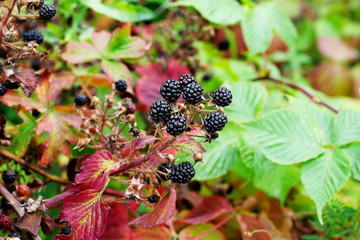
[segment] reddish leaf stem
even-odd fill
[[[305,94],[306,96],[310,98],[310,100],[316,103],[324,106],[329,109],[335,113],[339,113],[340,112],[323,101],[317,98],[313,95],[303,88],[295,84],[281,80],[267,76],[263,76],[265,77],[261,77],[253,79],[252,81],[258,81],[265,80],[274,82],[282,84],[298,90]]]
[[[43,176],[51,181],[61,184],[71,184],[72,182],[70,181],[51,174],[40,168],[31,164],[20,158],[8,151],[0,148],[0,154],[1,154],[22,165],[27,167],[37,173]]]

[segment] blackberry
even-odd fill
[[[217,139],[219,136],[219,134],[215,132],[211,132],[213,133],[210,133],[210,137],[213,139]]]
[[[33,7],[34,5],[34,9],[38,10],[39,9],[43,6],[44,2],[44,0],[41,0],[37,6],[36,4],[32,2],[28,3],[28,6],[32,5]]]
[[[171,102],[176,102],[179,97],[180,97],[182,88],[180,82],[173,79],[166,80],[163,84],[160,89],[160,93],[164,99],[165,99]]]
[[[2,179],[5,184],[13,184],[11,183],[15,182],[17,173],[15,170],[11,169],[8,169],[4,171],[2,175]]]
[[[120,92],[122,92],[126,91],[126,90],[128,86],[127,87],[127,82],[124,80],[123,79],[116,81],[115,84],[116,89]]]
[[[31,29],[33,30],[30,30],[24,33],[23,37],[24,41],[28,42],[33,41],[34,41],[38,44],[41,44],[43,42],[44,36],[40,32],[35,29]]]
[[[157,174],[157,178],[159,181],[160,182],[161,180],[166,181],[170,179],[171,168],[168,163],[163,163],[158,167],[157,171],[158,170]]]
[[[215,90],[213,94],[212,93],[212,97],[216,105],[223,107],[228,106],[232,101],[232,97],[233,97],[232,93],[230,89],[223,87],[218,88],[220,89]]]
[[[18,233],[13,233],[9,234],[9,237],[12,238],[17,238],[21,239],[21,235]]]
[[[208,73],[205,73],[202,79],[203,81],[207,81],[211,79],[212,77],[212,73],[210,72],[206,72]]]
[[[219,50],[224,51],[228,49],[229,49],[230,43],[226,38],[225,40],[224,40],[220,42],[219,42],[217,46]]]
[[[188,183],[195,175],[195,171],[192,164],[190,162],[186,161],[172,167],[172,169],[170,177],[172,181],[172,182],[179,183]]]
[[[225,115],[218,112],[212,112],[205,117],[204,121],[205,129],[210,133],[216,132],[217,131],[221,131],[227,122],[227,118]]]
[[[174,136],[180,135],[182,133],[186,130],[186,120],[183,116],[179,115],[171,115],[167,121],[166,124],[168,133],[169,133]]]
[[[18,83],[14,83],[7,80],[6,82],[6,86],[8,90],[16,89],[19,88],[19,84]]]
[[[6,84],[4,83],[0,83],[0,96],[2,96],[6,94],[7,90]]]
[[[61,229],[61,233],[60,234],[66,235],[66,236],[71,234],[72,230],[72,227],[70,226],[66,226],[68,227],[65,227]]]
[[[196,79],[190,74],[186,74],[182,75],[179,79],[179,80],[181,83],[182,84],[182,88],[183,88],[189,84],[193,83],[197,83]]]
[[[185,100],[191,104],[195,104],[201,101],[203,92],[203,88],[198,84],[194,83],[193,83],[186,85],[183,90],[183,96]]]
[[[40,68],[40,61],[38,59],[34,59],[31,63],[31,68],[36,71],[38,71]]]
[[[149,197],[148,198],[148,202],[151,203],[156,203],[160,200],[160,196],[156,195],[158,194],[154,194]]]
[[[29,112],[31,112],[32,116],[36,118],[37,117],[41,114],[40,113],[37,109],[33,109]]]
[[[10,229],[11,227],[11,218],[9,216],[2,214],[0,216],[0,229]]]
[[[77,96],[76,94],[75,100],[75,104],[78,106],[82,106],[89,102],[90,101],[88,97],[86,95],[82,94],[78,94]]]
[[[4,197],[1,199],[1,208],[5,211],[11,210],[12,208],[12,207]]]
[[[4,73],[3,72],[3,65],[4,64],[0,63],[0,74]]]
[[[41,20],[49,20],[53,18],[56,14],[56,10],[54,6],[53,5],[49,5],[46,4],[42,5],[39,11],[39,15]]]
[[[162,120],[166,120],[170,117],[171,111],[170,105],[165,101],[161,99],[157,99],[159,100],[154,101],[150,107],[150,115],[154,121],[158,122],[158,121]]]

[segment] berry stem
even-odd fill
[[[274,78],[271,77],[267,75],[263,77],[256,78],[250,81],[261,81],[263,80],[270,81],[282,84],[298,90],[305,94],[306,96],[310,98],[310,100],[316,103],[324,106],[335,113],[339,113],[340,112],[323,101],[317,98],[313,95],[303,88],[295,84],[281,80]]]
[[[35,166],[30,163],[29,163],[13,154],[8,151],[4,149],[0,149],[0,154],[1,154],[22,165],[27,167],[37,173],[43,176],[51,181],[61,184],[65,184],[65,185],[73,183],[70,181],[51,174],[47,172],[42,169]]]

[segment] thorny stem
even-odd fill
[[[227,217],[211,228],[201,234],[197,237],[192,240],[200,240],[208,234],[214,231],[219,228],[223,225],[227,223],[234,215],[234,213],[232,213]]]
[[[51,181],[61,184],[71,184],[72,182],[70,181],[51,174],[42,169],[35,166],[30,163],[29,163],[13,154],[6,150],[0,148],[0,154],[1,154],[22,165],[27,167],[37,173],[43,176]]]
[[[0,31],[0,44],[2,43],[3,31],[4,26],[8,25],[7,24],[8,19],[9,21],[9,17],[10,17],[13,10],[17,1],[18,0],[13,0],[12,4],[6,16],[2,22],[2,25]]]
[[[265,80],[274,82],[282,84],[298,90],[305,94],[306,96],[310,98],[310,100],[316,103],[324,106],[329,109],[335,113],[339,113],[340,112],[323,101],[317,98],[313,95],[303,88],[295,84],[281,80],[271,77],[267,75],[267,76],[256,78],[251,81],[258,81]]]

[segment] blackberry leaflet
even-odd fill
[[[88,97],[86,95],[82,94],[78,94],[77,96],[76,94],[75,100],[75,104],[78,106],[82,106],[89,102],[90,101]]]
[[[4,83],[0,83],[0,96],[2,96],[6,94],[7,90],[6,84]]]
[[[157,99],[159,100],[154,101],[150,107],[150,116],[151,116],[153,120],[157,122],[161,120],[166,120],[170,117],[171,113],[171,108],[169,104],[165,101],[161,99]]]
[[[212,93],[212,97],[215,103],[219,106],[223,107],[227,106],[232,103],[232,98],[233,96],[231,90],[225,87],[220,87],[219,89],[215,90],[213,94]]]
[[[218,112],[212,112],[205,117],[204,121],[205,129],[210,133],[218,131],[221,131],[227,122],[227,118],[225,115]]]
[[[170,177],[172,181],[172,182],[179,183],[188,183],[195,175],[195,171],[192,164],[190,162],[186,161],[187,162],[183,162],[177,165],[173,165]]]
[[[176,102],[179,97],[180,97],[181,93],[182,87],[180,82],[173,79],[168,79],[170,80],[165,81],[161,87],[160,89],[160,93],[163,98],[171,102]]]
[[[174,136],[180,135],[182,133],[186,130],[186,120],[183,116],[179,115],[171,115],[167,121],[166,124],[168,133],[169,133]]]
[[[183,96],[185,100],[191,104],[195,104],[201,101],[203,92],[203,88],[198,84],[194,83],[191,83],[184,87],[183,92]]]
[[[11,169],[8,169],[4,171],[2,175],[2,179],[5,184],[13,184],[11,183],[15,182],[17,173],[15,170]]]
[[[41,44],[43,41],[44,37],[41,32],[40,32],[35,29],[31,29],[33,30],[30,30],[24,33],[23,37],[24,41],[28,42],[33,41],[34,41],[38,44]]]
[[[127,87],[127,82],[125,80],[121,79],[117,81],[116,80],[115,85],[116,89],[120,92],[122,92],[126,91],[126,90],[128,86]]]
[[[40,8],[39,12],[39,16],[41,20],[49,20],[53,18],[56,14],[56,10],[54,6],[53,5],[49,5],[45,4]]]
[[[180,81],[183,89],[185,87],[189,84],[193,83],[197,83],[196,79],[190,74],[186,74],[182,75],[179,79],[179,83]]]

